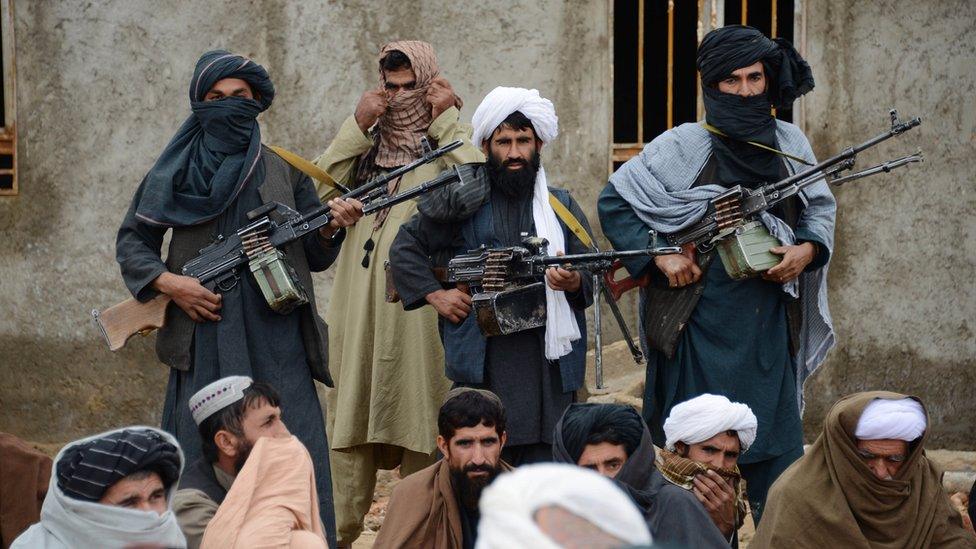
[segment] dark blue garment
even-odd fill
[[[221,322],[196,323],[193,336],[192,367],[186,371],[171,368],[161,426],[177,437],[190,464],[202,455],[199,434],[187,404],[191,395],[209,383],[230,375],[244,375],[272,385],[282,396],[282,420],[291,432],[306,446],[313,460],[322,521],[331,540],[335,533],[328,447],[322,412],[307,360],[301,333],[301,308],[282,316],[269,308],[251,274],[245,273],[230,291],[222,291]],[[217,221],[217,232],[227,235],[248,222],[245,213],[263,204],[256,184],[248,184]],[[335,259],[335,253],[324,250],[318,240],[318,233],[305,236],[303,248],[312,271],[324,269]],[[306,178],[295,190],[295,203],[298,211],[308,211],[318,206],[319,202],[310,180]]]
[[[216,218],[231,204],[249,180],[263,181],[263,164],[259,161],[261,156],[261,133],[256,117],[271,105],[274,95],[274,87],[265,69],[247,58],[220,49],[205,53],[197,63],[189,90],[192,113],[173,137],[143,181],[139,191],[141,198],[136,210],[136,217],[142,221],[156,226],[173,227],[196,225]],[[254,99],[231,97],[214,101],[204,101],[204,97],[217,81],[226,78],[237,78],[245,81],[251,86]]]
[[[653,407],[661,419],[668,417],[672,406],[704,393],[722,394],[733,401],[747,404],[757,417],[758,429],[755,443],[740,459],[740,463],[753,463],[784,454],[802,446],[802,427],[796,402],[794,370],[789,352],[786,310],[781,285],[758,278],[736,281],[728,276],[721,261],[715,259],[706,273],[703,293],[679,339],[675,355],[670,359],[655,350],[650,358],[656,365],[656,379],[648,381],[648,396],[653,395]],[[663,443],[663,433],[659,425],[652,425],[659,441]]]

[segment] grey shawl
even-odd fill
[[[670,233],[686,228],[699,220],[705,213],[711,199],[727,188],[711,184],[691,188],[711,154],[711,135],[698,123],[685,123],[657,137],[611,176],[610,182],[618,193],[631,205],[638,216],[649,228],[662,233]],[[803,409],[803,383],[821,365],[836,341],[828,305],[826,278],[829,264],[815,271],[801,274],[798,280],[784,285],[782,290],[795,298],[799,290],[802,322],[798,352],[793,358],[796,374],[798,406]],[[821,180],[800,192],[799,197],[805,206],[797,226],[816,236],[833,255],[833,238],[836,203],[827,183]],[[777,141],[781,150],[816,164],[816,159],[808,141],[797,126],[777,120]],[[772,235],[785,245],[795,244],[796,238],[792,229],[784,222],[771,214],[763,213],[762,220]],[[788,168],[792,174],[805,167],[798,162],[787,158]]]

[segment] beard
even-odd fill
[[[528,163],[516,170],[509,169],[510,165],[517,163],[509,159],[501,160],[493,153],[489,152],[487,162],[487,167],[490,181],[493,187],[509,198],[526,198],[531,196],[534,189],[536,176],[541,164],[540,156],[537,151],[533,151]]]
[[[452,483],[456,490],[461,504],[466,508],[470,510],[477,510],[482,491],[500,474],[501,469],[498,465],[493,466],[488,464],[474,465],[470,464],[459,470],[451,469]],[[475,478],[471,478],[468,473],[477,471],[486,472],[487,476],[480,476]]]
[[[234,465],[235,471],[238,475],[246,462],[253,448],[252,444],[242,437],[241,437],[236,449],[237,450],[237,454]]]

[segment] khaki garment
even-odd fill
[[[219,504],[213,500],[202,491],[195,489],[181,489],[176,492],[173,498],[173,511],[179,525],[187,541],[187,549],[199,549],[207,526],[219,508]],[[225,490],[229,491],[234,482],[234,478],[215,465],[212,465],[217,482]]]
[[[976,537],[963,529],[960,515],[951,504],[942,486],[942,471],[925,456],[924,445],[929,430],[911,446],[910,454],[895,477],[890,480],[879,480],[858,457],[854,433],[863,410],[873,399],[904,399],[906,395],[878,391],[853,394],[838,401],[826,416],[822,433],[804,456],[788,468],[772,486],[766,508],[750,549],[793,547],[816,549],[829,548],[861,549],[906,548],[976,548]]]
[[[444,373],[444,355],[437,328],[437,314],[431,306],[406,313],[399,303],[386,303],[384,262],[389,259],[389,249],[401,225],[416,213],[416,203],[408,201],[392,208],[386,222],[372,235],[372,219],[364,219],[348,231],[336,263],[335,279],[326,318],[329,328],[329,364],[336,388],[327,392],[327,412],[328,436],[333,451],[370,443],[390,444],[423,454],[433,454],[435,447],[437,413],[450,384]],[[452,106],[433,121],[427,134],[440,145],[462,138],[466,144],[435,162],[405,175],[399,186],[401,192],[433,178],[455,163],[482,162],[483,154],[468,143],[470,127],[459,122],[459,111]],[[333,142],[315,162],[338,182],[351,186],[355,176],[357,161],[373,144],[350,116],[343,124]],[[368,268],[363,268],[364,244],[371,237],[375,245]],[[331,189],[319,184],[319,196],[327,197]],[[334,475],[342,476],[343,472],[336,469]]]
[[[201,549],[260,548],[307,548],[326,549],[327,545],[320,517],[313,465],[309,453],[295,436],[284,438],[259,437],[230,490],[206,529],[201,545]]]

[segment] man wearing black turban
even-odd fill
[[[738,464],[748,487],[748,496],[755,521],[760,519],[769,486],[802,452],[801,406],[803,381],[823,362],[834,341],[826,297],[826,266],[832,250],[836,201],[822,180],[773,208],[762,223],[775,226],[781,245],[769,249],[783,259],[760,278],[733,280],[712,251],[703,253],[691,247],[682,253],[624,262],[635,279],[650,273],[653,282],[641,291],[642,342],[649,348],[643,411],[657,444],[664,447],[663,423],[673,405],[710,392],[748,405],[759,419],[756,442]],[[648,232],[673,233],[698,221],[711,198],[736,184],[749,189],[780,180],[816,162],[808,141],[798,127],[774,118],[772,108],[787,109],[814,85],[811,69],[787,40],[768,38],[752,27],[733,25],[709,31],[698,48],[697,66],[701,76],[705,121],[676,126],[654,139],[644,150],[613,174],[598,203],[602,229],[616,249],[634,249],[648,245]]]
[[[200,437],[187,405],[190,395],[217,379],[237,375],[272,384],[282,392],[282,418],[313,456],[322,520],[333,545],[335,534],[327,440],[313,377],[330,385],[325,323],[318,316],[310,272],[326,270],[335,260],[345,232],[362,215],[360,202],[338,199],[330,201],[334,222],[284,249],[310,302],[282,316],[267,305],[255,280],[246,272],[228,289],[214,294],[193,278],[179,275],[182,267],[218,235],[229,235],[250,222],[246,213],[273,200],[305,213],[322,206],[311,180],[261,143],[261,129],[255,117],[270,107],[276,91],[265,69],[248,58],[218,49],[204,54],[197,63],[189,88],[191,113],[139,186],[117,236],[117,257],[126,285],[137,300],[146,301],[162,293],[172,297],[164,327],[157,332],[157,357],[171,368],[161,425],[176,435],[191,463],[201,456]],[[166,230],[173,230],[165,264],[159,255]]]
[[[555,427],[553,439],[553,457],[555,462],[573,464],[592,469],[611,479],[628,494],[641,511],[655,542],[690,548],[727,548],[729,544],[692,493],[666,481],[655,465],[655,451],[645,422],[633,407],[614,404],[577,403],[569,406]]]

